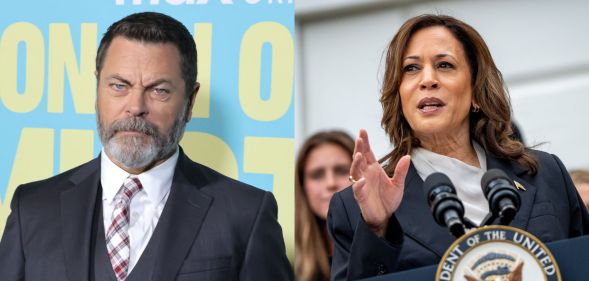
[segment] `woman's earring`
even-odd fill
[[[473,103],[473,107],[472,112],[476,113],[480,111],[480,107],[478,105],[474,105]]]

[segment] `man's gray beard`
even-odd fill
[[[114,121],[110,127],[106,128],[101,120],[100,111],[97,109],[97,126],[101,141],[107,154],[126,167],[132,169],[143,168],[158,161],[170,156],[175,151],[182,136],[186,125],[185,118],[188,110],[184,108],[175,121],[168,135],[163,135],[158,132],[156,127],[141,117],[131,117],[124,119]],[[146,135],[144,136],[127,136],[115,135],[120,131],[137,131]]]

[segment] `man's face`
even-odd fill
[[[182,77],[180,53],[174,45],[169,43],[145,43],[118,36],[113,39],[103,61],[103,66],[99,75],[97,105],[97,122],[102,143],[108,156],[118,165],[122,164],[124,168],[141,171],[147,169],[161,160],[165,159],[174,152],[183,133],[186,121],[190,119],[194,95],[190,100],[186,97],[185,83]]]

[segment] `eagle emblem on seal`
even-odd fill
[[[511,254],[499,252],[490,252],[475,260],[468,268],[464,276],[467,281],[522,281],[523,279],[522,273],[524,264],[522,260]]]

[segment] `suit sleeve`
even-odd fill
[[[286,252],[281,228],[277,221],[277,205],[274,197],[272,193],[266,192],[260,207],[249,238],[244,260],[240,274],[240,281],[269,280],[294,280],[292,269],[286,256]]]
[[[328,215],[328,231],[334,245],[331,273],[331,279],[336,281],[349,280],[355,280],[389,273],[394,271],[398,260],[401,249],[403,238],[402,230],[398,221],[394,215],[390,219],[385,238],[380,238],[373,233],[366,224],[359,213],[354,207],[352,211],[346,209],[346,205],[340,192],[335,194],[331,200]],[[358,214],[351,214],[351,212],[357,212]]]
[[[564,165],[558,157],[552,154],[558,165],[564,181],[565,190],[568,197],[570,214],[570,224],[568,236],[573,237],[585,235],[589,235],[589,215],[587,210],[584,205],[582,200],[579,195]]]
[[[25,280],[24,271],[25,262],[21,234],[21,230],[19,206],[19,189],[18,187],[14,194],[11,204],[11,212],[7,219],[2,239],[0,242],[0,280],[5,281],[16,281]]]

